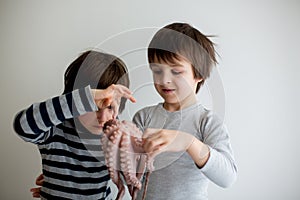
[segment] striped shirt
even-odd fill
[[[38,145],[42,160],[42,165],[44,177],[44,182],[41,191],[41,199],[111,199],[111,190],[108,184],[110,178],[107,169],[105,165],[103,152],[100,145],[100,136],[91,134],[83,127],[79,123],[75,118],[88,112],[97,111],[97,107],[91,94],[90,87],[88,86],[60,96],[55,97],[43,102],[33,104],[29,108],[22,111],[16,115],[14,123],[14,128],[20,137],[24,140]]]

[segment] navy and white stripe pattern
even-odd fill
[[[90,133],[80,133],[76,130],[74,121],[69,119],[75,118],[80,115],[97,110],[95,103],[91,94],[90,87],[88,86],[82,89],[72,91],[73,92],[50,99],[44,102],[32,104],[28,109],[22,111],[15,117],[14,126],[15,130],[21,138],[28,142],[34,143],[38,145],[42,159],[44,182],[41,193],[42,199],[111,199],[111,191],[108,182],[110,178],[106,167],[104,163],[104,157],[100,145],[100,136],[93,135]],[[81,131],[86,129],[79,129]]]

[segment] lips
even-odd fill
[[[167,94],[171,93],[175,91],[175,89],[169,89],[166,88],[162,89],[163,92]]]
[[[102,129],[104,127],[101,125],[95,125],[94,127],[98,129]]]
[[[102,129],[104,124],[103,122],[100,122],[96,124],[95,123],[94,127]]]

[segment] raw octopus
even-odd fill
[[[138,191],[142,189],[142,184],[141,180],[145,174],[145,179],[143,195],[142,199],[145,198],[150,174],[153,170],[153,159],[147,154],[145,152],[142,146],[142,133],[136,126],[136,125],[128,121],[110,120],[104,124],[103,132],[104,132],[103,136],[101,140],[102,144],[102,148],[104,152],[106,164],[111,178],[116,185],[118,189],[117,200],[121,200],[125,193],[125,188],[124,184],[122,180],[122,176],[126,183],[129,192],[133,200],[135,200],[137,196]]]

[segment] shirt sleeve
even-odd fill
[[[46,100],[47,101],[32,104],[29,108],[23,110],[16,115],[14,119],[14,124],[13,124],[15,132],[24,140],[36,144],[41,143],[51,136],[51,129],[55,126],[60,124],[64,121],[68,119],[74,118],[89,112],[97,111],[97,107],[93,99],[91,92],[90,86],[80,89],[75,90],[69,93]]]
[[[234,159],[233,152],[230,142],[230,140],[227,129],[221,120],[217,116],[212,114],[213,113],[208,113],[204,118],[201,123],[201,131],[203,135],[203,142],[209,146],[210,152],[210,156],[207,162],[201,169],[201,170],[205,175],[209,179],[216,184],[222,187],[228,187],[234,183],[236,179],[237,175],[237,167]]]
[[[143,124],[144,120],[143,120],[144,118],[142,114],[141,116],[141,111],[137,112],[134,116],[132,120],[135,125],[136,123],[136,125],[142,132],[146,131],[144,129],[144,122]]]

